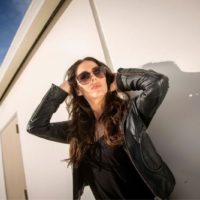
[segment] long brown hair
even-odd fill
[[[77,166],[83,157],[86,151],[95,141],[95,126],[96,120],[93,112],[89,104],[86,99],[82,96],[78,96],[77,93],[78,86],[76,80],[76,72],[80,64],[84,61],[92,61],[99,65],[106,67],[106,79],[108,90],[105,100],[105,105],[104,110],[98,121],[102,123],[105,129],[104,138],[107,144],[111,146],[119,145],[123,143],[123,136],[119,126],[120,121],[126,108],[127,102],[119,97],[117,91],[109,92],[110,86],[114,79],[114,75],[108,66],[103,63],[92,57],[86,57],[75,62],[68,70],[66,75],[69,83],[71,87],[71,94],[67,100],[67,107],[71,121],[71,130],[68,139],[70,142],[70,159],[66,159],[70,162],[67,164],[72,164],[75,166]]]

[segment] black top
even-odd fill
[[[127,199],[125,200],[132,199],[153,199],[154,196],[137,172],[124,150],[122,145],[115,146],[114,148],[107,145],[103,137],[101,137],[98,141],[89,148],[84,157],[81,163],[80,167],[83,175],[86,182],[90,187],[96,199]]]

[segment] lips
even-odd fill
[[[92,85],[91,89],[94,90],[100,88],[102,86],[99,84],[95,84],[93,85]]]

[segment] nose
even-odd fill
[[[97,77],[92,73],[91,74],[91,82],[94,82],[95,81]]]

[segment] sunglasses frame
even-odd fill
[[[92,76],[93,75],[98,78],[102,78],[105,77],[106,71],[106,70],[105,66],[101,65],[93,67],[91,72],[85,71],[81,72],[76,78],[79,83],[83,85],[84,85],[88,84],[91,80]],[[86,78],[81,80],[81,76],[83,76],[83,74],[87,74],[85,75],[89,77]],[[99,69],[99,74],[96,74],[95,71],[96,70]]]

